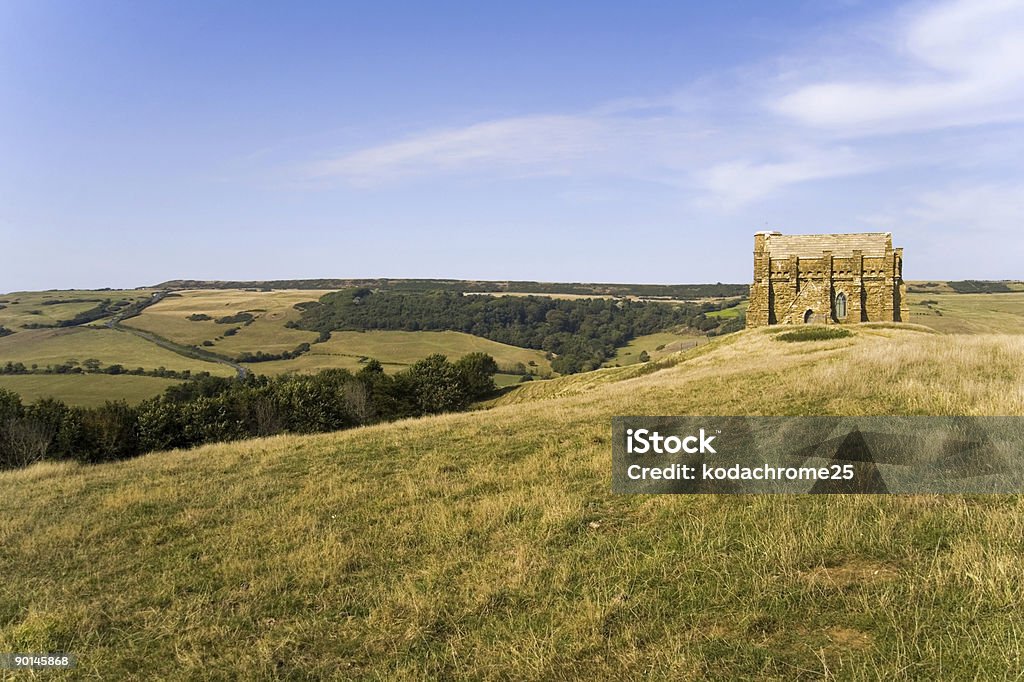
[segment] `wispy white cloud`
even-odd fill
[[[499,119],[456,128],[417,134],[401,140],[359,150],[313,164],[308,168],[312,177],[337,177],[361,185],[435,172],[470,171],[477,168],[500,169],[528,172],[567,173],[569,163],[601,152],[607,138],[608,129],[600,119],[565,115],[545,115]]]
[[[847,148],[811,148],[789,152],[784,161],[757,162],[749,159],[733,160],[716,164],[695,174],[708,192],[701,202],[703,206],[724,208],[739,207],[768,196],[789,185],[803,182],[854,175],[867,172],[877,167],[878,161]]]
[[[1024,181],[1012,181],[950,186],[923,192],[914,198],[907,210],[907,215],[919,223],[961,231],[965,229],[979,234],[984,233],[1016,237],[1015,241],[1020,242],[1021,248],[1015,255],[1016,259],[1024,250],[1024,230],[1020,229],[1024,221]]]
[[[781,95],[771,103],[774,110],[803,124],[852,133],[891,132],[1024,119],[1024,4],[1017,0],[955,0],[910,15],[896,32],[880,70],[875,59],[868,74],[806,83]]]
[[[794,185],[884,171],[953,163],[965,143],[942,135],[942,127],[1024,120],[1024,2],[1007,0],[955,0],[925,9],[893,13],[884,28],[865,37],[859,29],[849,37],[864,44],[863,66],[845,55],[841,67],[822,80],[820,64],[828,55],[806,55],[786,61],[786,72],[764,73],[768,67],[749,68],[663,96],[611,100],[579,112],[498,118],[460,127],[414,132],[406,137],[341,153],[305,166],[306,177],[358,186],[380,185],[424,177],[461,174],[473,177],[565,176],[576,179],[621,178],[667,184],[702,210],[735,210],[769,198]],[[914,133],[880,141],[879,134]],[[983,143],[1000,146],[998,134]]]

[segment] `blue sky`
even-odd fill
[[[1020,278],[1024,238],[1024,2],[1004,0],[898,4],[843,2],[420,3],[88,2],[9,0],[0,4],[0,290],[145,285],[172,278],[423,277],[674,283],[750,281],[752,232],[890,231],[906,251],[908,279]]]

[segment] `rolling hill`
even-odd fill
[[[657,361],[525,384],[477,410],[306,437],[283,436],[167,453],[95,467],[48,463],[0,474],[0,651],[67,651],[79,655],[78,676],[111,678],[443,678],[522,679],[599,678],[916,678],[1001,677],[1022,667],[1024,567],[1019,560],[1024,506],[1019,496],[764,496],[616,496],[610,492],[610,417],[623,414],[1024,414],[1024,335],[946,336],[915,325],[867,325],[840,340],[784,343],[762,330],[741,332]]]

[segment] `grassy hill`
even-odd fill
[[[473,352],[483,352],[492,356],[500,366],[523,364],[544,375],[551,375],[550,363],[544,352],[500,343],[461,332],[437,332],[429,331],[413,332],[373,330],[365,332],[347,331],[332,332],[331,339],[326,342],[313,345],[309,352],[296,359],[253,363],[247,366],[255,372],[270,375],[298,371],[317,371],[321,369],[335,367],[358,371],[369,357],[379,360],[389,372],[406,367],[431,354],[442,353],[453,360]]]
[[[93,468],[50,463],[0,475],[0,651],[67,651],[79,654],[79,675],[109,678],[327,678],[462,677],[507,679],[744,678],[992,678],[1022,669],[1024,505],[1020,497],[617,496],[610,493],[610,417],[627,414],[1024,414],[1024,336],[944,336],[919,327],[868,326],[843,339],[787,344],[760,330],[739,333],[659,361],[527,384],[494,401],[488,409],[306,437],[280,437],[166,453]]]
[[[641,362],[640,354],[647,351],[649,359],[657,359],[695,346],[707,341],[706,337],[692,333],[657,332],[657,333],[636,337],[624,346],[617,349],[615,356],[604,363],[605,367],[625,366]]]
[[[129,303],[149,298],[154,291],[145,289],[123,290],[105,290],[77,290],[22,292],[14,292],[0,295],[0,325],[14,331],[26,324],[51,325],[68,320],[106,300]]]

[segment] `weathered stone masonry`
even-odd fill
[[[754,234],[754,276],[746,318],[748,328],[777,324],[838,324],[874,321],[900,321],[908,319],[905,285],[902,278],[903,248],[893,248],[891,233],[792,235],[765,231]]]

